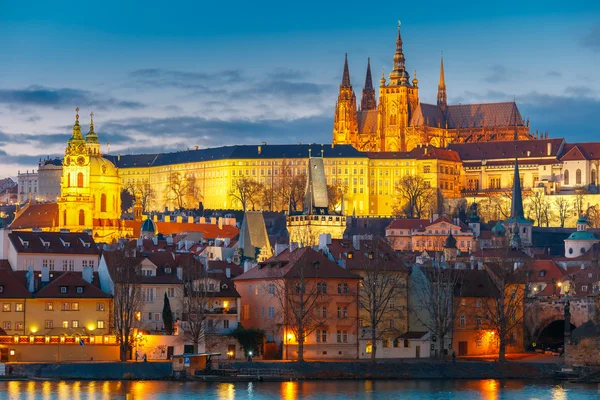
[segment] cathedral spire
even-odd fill
[[[520,179],[518,163],[517,149],[515,145],[515,160],[513,188],[511,210],[511,220],[519,221],[525,219],[524,214],[523,201],[522,196]]]
[[[391,85],[405,85],[408,81],[409,76],[405,68],[405,60],[402,47],[403,43],[400,28],[402,22],[398,21],[398,34],[396,42],[396,51],[394,57],[394,68],[389,77]]]
[[[368,58],[367,72],[366,73],[365,83],[362,94],[361,103],[361,110],[375,110],[376,106],[375,92],[373,87],[371,70],[370,63],[370,58]]]
[[[444,70],[443,57],[443,52],[442,54],[440,66],[440,78],[438,86],[437,102],[438,106],[444,110],[446,108],[447,104],[447,100],[445,80]]]
[[[79,113],[79,107],[77,107],[76,110],[76,120],[74,126],[73,124],[72,140],[82,140],[81,129],[79,122],[79,116],[78,111]]]
[[[89,143],[99,143],[98,140],[98,135],[95,133],[94,128],[93,116],[95,115],[91,111],[90,116],[90,122],[89,131],[86,136],[86,141]]]
[[[341,86],[341,87],[346,88],[351,88],[350,77],[348,64],[348,60],[347,53],[345,55],[345,59],[343,75]]]

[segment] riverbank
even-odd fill
[[[360,361],[348,361],[344,362],[308,362],[300,364],[293,362],[233,362],[227,366],[239,372],[231,376],[213,375],[209,378],[197,378],[207,380],[228,382],[248,380],[284,380],[379,379],[552,379],[561,368],[559,364],[511,362],[504,363],[472,361],[459,362],[415,361],[406,362],[398,361],[382,361],[375,363]],[[65,380],[161,380],[172,379],[172,368],[170,362],[126,363],[112,362],[102,363],[27,364],[12,364],[14,376],[32,379]]]

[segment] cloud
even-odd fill
[[[569,86],[564,89],[564,93],[570,96],[581,97],[589,97],[593,95],[593,90],[586,86]]]
[[[124,101],[109,97],[105,97],[99,94],[86,90],[67,88],[50,88],[38,85],[33,85],[23,89],[0,89],[0,103],[10,104],[10,106],[23,105],[58,108],[67,106],[72,107],[76,105],[78,106],[95,107],[99,109],[115,108],[132,109],[140,109],[144,107],[143,103],[135,101]]]
[[[289,80],[306,79],[309,75],[308,71],[303,71],[296,69],[280,67],[267,74],[267,77],[277,80]]]
[[[213,85],[217,84],[238,82],[244,79],[240,70],[224,70],[216,72],[192,72],[172,70],[168,70],[156,68],[133,70],[129,75],[136,85],[155,88],[162,88],[171,87],[183,89],[208,89]]]
[[[590,49],[595,52],[600,52],[600,24],[592,28],[590,32],[583,37],[580,42],[582,46]]]
[[[550,70],[552,71],[548,71],[547,74],[548,77],[562,77],[563,75],[560,71]]]
[[[509,71],[506,67],[498,64],[490,66],[490,73],[488,76],[484,77],[484,81],[491,83],[495,83],[504,82],[508,81],[510,76]]]

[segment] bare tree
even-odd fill
[[[339,207],[340,211],[340,215],[344,213],[344,210],[341,210],[342,203],[342,199],[346,194],[349,186],[342,184],[337,184],[327,185],[327,192],[329,204],[329,210],[336,211]]]
[[[510,217],[511,198],[508,194],[508,192],[497,192],[493,193],[490,193],[488,197],[483,201],[477,203],[481,217],[486,221],[496,221]]]
[[[195,257],[186,255],[186,257],[182,257],[180,263],[182,270],[182,280],[183,292],[181,308],[182,312],[182,321],[181,325],[184,332],[185,341],[193,343],[194,353],[198,352],[199,346],[205,339],[208,327],[206,321],[210,306],[211,300],[214,295],[215,289],[210,287],[216,283],[210,279],[203,263]]]
[[[229,192],[230,196],[240,202],[245,212],[248,208],[255,209],[256,205],[260,204],[261,194],[263,190],[262,185],[254,179],[247,177],[240,177],[232,181],[232,186]]]
[[[125,187],[134,198],[139,197],[142,207],[142,212],[147,212],[156,198],[156,191],[148,181],[144,181],[142,182],[128,183]]]
[[[524,262],[525,255],[512,249],[508,246],[504,246],[501,250],[501,256],[486,261],[486,270],[490,279],[498,291],[498,295],[488,297],[484,301],[485,318],[491,327],[495,331],[498,343],[498,361],[506,361],[506,349],[508,345],[522,339],[521,337],[524,314],[524,304],[528,289],[527,267]]]
[[[560,197],[555,198],[553,204],[554,202],[554,207],[558,214],[559,219],[561,228],[564,228],[565,222],[568,216],[571,211],[571,205],[567,199],[562,196],[558,196]]]
[[[583,215],[584,209],[585,195],[589,193],[587,189],[583,186],[580,186],[575,188],[575,196],[573,204],[573,208],[577,211],[579,216]]]
[[[312,256],[310,252],[316,253],[310,248],[298,248],[289,254],[291,269],[274,268],[270,271],[275,293],[274,293],[283,313],[283,323],[294,335],[298,344],[298,362],[304,362],[304,345],[308,336],[319,328],[325,327],[328,320],[333,316],[322,312],[322,305],[331,302],[327,292],[333,288],[328,288],[325,279],[321,277],[319,272],[320,262]]]
[[[434,192],[429,182],[419,175],[405,175],[396,184],[395,189],[397,196],[397,200],[393,207],[394,213],[409,218],[422,218],[430,208],[432,200],[434,197]]]
[[[177,172],[172,172],[169,176],[166,188],[167,194],[167,199],[175,204],[178,209],[183,209],[200,200],[201,196],[200,193],[199,186],[195,177],[191,175],[187,175]]]
[[[533,214],[535,223],[539,226],[543,226],[544,224],[549,227],[549,213],[550,205],[544,193],[540,190],[534,190],[529,198],[529,211]]]
[[[306,185],[306,175],[304,174],[294,175],[291,167],[291,163],[283,159],[281,168],[277,176],[277,180],[274,189],[278,198],[277,202],[279,205],[281,210],[287,210],[291,204],[292,211],[299,209],[302,205],[303,196]]]
[[[453,265],[449,263],[448,268],[418,266],[413,266],[409,292],[409,306],[413,318],[435,336],[440,346],[438,354],[436,348],[436,356],[440,358],[444,356],[444,351],[445,340],[452,332],[461,304],[455,300],[455,296],[459,298],[462,288],[463,271],[455,269]]]
[[[133,250],[128,246],[123,249],[107,252],[103,256],[105,259],[109,273],[113,283],[113,327],[116,338],[120,346],[120,361],[127,361],[128,357],[128,353],[134,341],[134,330],[138,327],[141,320],[141,309],[143,302],[141,284],[141,265],[140,260],[133,255]]]
[[[382,238],[375,237],[365,245],[367,251],[366,264],[357,271],[363,279],[359,287],[358,296],[359,306],[365,318],[362,326],[372,343],[371,360],[375,362],[377,349],[377,342],[391,335],[395,337],[401,333],[396,322],[407,317],[401,304],[401,299],[406,299],[406,283],[408,275],[408,271],[404,265],[389,246]]]
[[[197,178],[193,175],[187,175],[185,178],[185,193],[184,195],[186,208],[197,208],[197,207],[203,196],[202,195],[200,185]]]

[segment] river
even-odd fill
[[[169,382],[163,381],[8,381],[0,382],[0,399],[104,400],[121,399],[132,400],[169,399],[262,400],[280,399],[285,400],[309,399],[313,400],[362,399],[379,400],[386,399],[415,399],[426,400],[441,399],[480,400],[536,399],[569,400],[600,398],[600,386],[588,384],[575,384],[546,382],[482,380],[453,380],[357,381],[319,381],[240,383]]]

